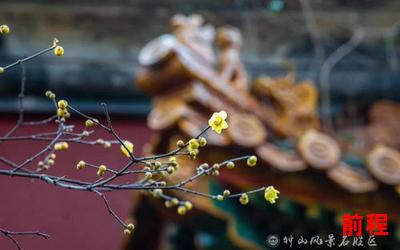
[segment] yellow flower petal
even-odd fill
[[[227,113],[224,111],[220,111],[219,114],[223,120],[227,119]]]
[[[270,186],[266,188],[264,194],[264,198],[272,204],[275,203],[278,198],[278,194],[281,193],[272,186]]]
[[[225,121],[223,121],[221,127],[222,125],[222,129],[225,129],[229,127],[228,123]]]
[[[132,155],[134,146],[130,141],[126,141],[124,142],[125,148],[122,144],[121,146],[121,150],[124,155],[128,157],[130,157],[130,152]]]
[[[217,133],[219,134],[221,133],[223,129],[225,129],[229,127],[227,121],[226,123],[227,114],[225,111],[221,111],[219,112],[215,112],[211,117],[208,122],[209,126]]]

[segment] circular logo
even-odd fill
[[[269,235],[267,238],[266,242],[268,246],[273,247],[273,248],[278,246],[280,241],[279,236],[274,234],[275,235]]]

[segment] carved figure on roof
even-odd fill
[[[199,15],[195,14],[188,16],[181,14],[176,14],[171,20],[171,24],[173,31],[173,33],[178,41],[192,49],[197,55],[210,65],[214,65],[216,61],[216,57],[213,48],[213,44],[215,36],[215,30],[213,26],[209,25],[204,25],[204,19]]]
[[[222,27],[217,30],[217,43],[220,50],[218,58],[218,62],[219,70],[221,77],[242,91],[244,90],[248,90],[248,77],[244,67],[241,61],[240,52],[242,45],[242,38],[240,32],[237,28],[229,26],[225,26],[227,27]]]
[[[294,79],[294,74],[290,71],[285,77],[279,78],[261,77],[257,78],[253,86],[253,92],[260,97],[266,98],[272,106],[276,114],[276,124],[277,132],[285,136],[292,136],[297,137],[309,129],[315,129],[319,127],[317,112],[318,95],[315,87],[311,82],[307,81],[300,82],[295,84]]]

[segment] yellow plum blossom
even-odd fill
[[[200,141],[196,139],[192,139],[189,141],[189,145],[190,149],[198,149],[200,145],[199,142]]]
[[[278,194],[281,193],[272,186],[268,186],[265,190],[264,194],[264,198],[272,204],[276,202],[276,199],[278,199]]]
[[[58,100],[57,106],[58,104],[58,108],[62,109],[66,109],[68,106],[68,102],[65,100],[60,100],[59,102]]]
[[[86,163],[85,162],[81,160],[82,161],[79,161],[77,165],[76,164],[76,168],[79,170],[82,170],[86,165]]]
[[[133,231],[135,228],[136,227],[132,224],[128,224],[126,228],[127,229],[131,231]]]
[[[98,169],[97,174],[98,176],[102,176],[106,173],[107,169],[108,168],[104,165],[100,165]]]
[[[64,55],[64,51],[63,47],[59,46],[56,46],[54,49],[54,54],[57,56],[62,56]]]
[[[228,128],[228,123],[226,122],[227,114],[225,111],[221,111],[219,112],[215,112],[209,120],[208,123],[211,128],[217,133],[220,134],[224,128],[225,129]]]
[[[239,200],[242,205],[247,205],[249,203],[249,199],[247,194],[245,193],[244,193],[241,195]]]
[[[2,24],[4,25],[0,25],[0,34],[4,34],[2,35],[7,34],[11,31],[10,30],[9,26]]]
[[[121,145],[121,149],[122,153],[128,157],[130,157],[130,154],[132,154],[134,146],[130,141],[126,141],[125,140],[124,145]]]
[[[69,148],[69,144],[66,142],[59,142],[54,145],[54,150],[58,150],[56,151],[63,150],[67,150]]]
[[[187,211],[187,210],[186,206],[179,206],[177,209],[177,213],[180,215],[185,215]]]
[[[136,227],[132,224],[128,224],[125,228],[124,231],[123,231],[126,236],[127,236],[131,235],[133,231],[135,228]]]
[[[207,142],[206,138],[202,137],[200,137],[198,141],[199,141],[200,148],[201,147],[203,147],[207,145]]]
[[[257,163],[257,157],[253,155],[254,156],[250,156],[247,160],[247,162],[246,162],[248,166],[252,167],[256,165]]]
[[[50,98],[51,99],[55,99],[56,96],[52,91],[48,90],[45,92],[46,97]]]
[[[178,140],[177,142],[177,146],[180,148],[184,147],[185,144],[182,140]]]
[[[193,206],[191,202],[190,201],[186,201],[185,203],[184,201],[184,206],[186,207],[187,211],[188,211],[192,210]]]

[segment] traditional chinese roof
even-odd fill
[[[269,168],[264,168],[250,182],[260,178],[270,179],[270,175],[280,176],[277,181],[288,189],[296,199],[304,201],[317,200],[316,196],[306,197],[316,192],[308,192],[305,186],[300,196],[295,188],[300,188],[295,179],[310,179],[308,185],[323,190],[330,190],[334,182],[336,186],[333,193],[341,195],[340,190],[350,193],[345,197],[352,197],[351,194],[386,193],[379,202],[393,202],[399,205],[398,200],[392,201],[395,193],[399,194],[400,184],[400,154],[398,150],[400,139],[396,130],[400,122],[397,115],[400,111],[400,105],[385,101],[376,103],[370,111],[370,123],[361,128],[354,128],[347,131],[354,140],[348,140],[341,132],[327,134],[320,129],[317,115],[318,101],[318,92],[311,82],[295,82],[295,77],[292,71],[282,78],[261,77],[256,79],[251,87],[240,58],[241,38],[237,30],[231,27],[216,30],[219,48],[218,59],[213,50],[214,29],[210,26],[204,26],[201,21],[193,20],[179,23],[179,29],[175,24],[172,34],[163,35],[149,42],[140,52],[139,59],[141,66],[137,81],[139,87],[150,94],[153,100],[153,108],[148,117],[148,125],[158,133],[159,141],[152,144],[152,150],[168,149],[171,138],[184,135],[188,137],[196,136],[207,123],[208,116],[214,111],[225,110],[229,115],[229,128],[227,133],[216,136],[205,135],[212,146],[222,154],[252,152],[260,157]],[[370,208],[369,202],[361,202],[362,207]]]

